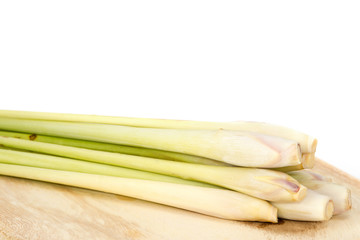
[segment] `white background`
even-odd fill
[[[0,1],[0,109],[82,113],[127,116],[224,121],[249,120],[274,123],[294,128],[317,137],[319,141],[317,156],[360,179],[359,137],[360,133],[359,121],[360,39],[360,1],[132,1],[64,1]]]

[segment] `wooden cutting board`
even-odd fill
[[[315,167],[317,171],[332,176],[336,182],[346,185],[351,189],[353,196],[353,208],[349,213],[333,217],[329,222],[301,222],[282,220],[277,224],[231,221],[219,219],[183,210],[125,197],[88,190],[9,177],[0,176],[0,239],[42,239],[46,240],[69,239],[118,239],[125,240],[129,239],[166,240],[203,239],[207,240],[258,239],[272,240],[293,239],[360,239],[360,181],[324,162],[319,160]]]

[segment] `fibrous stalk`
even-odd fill
[[[220,187],[200,182],[192,181],[179,178],[148,172],[125,168],[104,164],[102,164],[85,161],[67,158],[49,155],[27,152],[18,151],[13,149],[0,149],[0,162],[8,164],[20,165],[59,170],[81,172],[86,173],[130,178],[158,181],[182,184],[198,186],[218,188]]]
[[[247,132],[220,130],[189,130],[167,129],[141,128],[104,124],[82,123],[31,120],[4,118],[0,118],[0,129],[14,131],[26,132],[87,140],[158,149],[177,152],[204,157],[240,166],[269,168],[289,166],[300,164],[302,160],[300,148],[297,142],[277,137]]]
[[[269,201],[299,201],[306,195],[306,188],[288,175],[280,172],[264,169],[232,167],[213,166],[178,162],[114,153],[93,150],[32,141],[25,140],[7,137],[0,137],[0,144],[9,147],[50,154],[89,161],[100,163],[113,165],[177,177],[203,182],[227,188]]]
[[[155,158],[168,160],[185,162],[201,164],[209,165],[224,166],[230,166],[230,164],[202,157],[179,153],[154,149],[145,148],[130,146],[98,142],[67,138],[58,137],[50,136],[28,133],[23,133],[4,131],[0,131],[0,136],[4,136],[23,139],[28,140],[55,144],[90,149],[110,152],[114,152],[133,155]]]
[[[311,190],[308,190],[305,198],[299,202],[287,203],[272,202],[272,205],[278,209],[278,217],[286,219],[302,221],[323,221],[328,220],[332,217],[334,210],[334,205],[332,201],[328,196],[320,194]]]
[[[297,179],[300,183],[304,185],[310,189],[315,191],[316,192],[327,196],[333,201],[334,205],[334,215],[337,215],[345,212],[351,209],[352,208],[351,191],[347,187],[334,183],[322,180],[316,180],[303,177],[299,177],[299,175],[292,174],[293,177]]]
[[[140,118],[118,117],[74,114],[54,113],[19,111],[0,110],[0,116],[3,117],[45,120],[80,122],[85,122],[131,126],[136,127],[178,129],[187,129],[220,130],[218,129],[256,132],[262,134],[276,136],[296,141],[300,144],[302,153],[313,153],[316,151],[317,141],[316,139],[308,135],[292,129],[285,127],[266,123],[258,122],[236,121],[238,122],[217,122],[195,121],[173,120]]]
[[[18,177],[54,183],[111,193],[123,195],[175,207],[192,211],[220,218],[235,220],[277,222],[277,210],[267,202],[236,192],[228,190],[163,182],[137,179],[123,178],[118,177],[66,171],[31,167],[27,166],[4,164],[0,163],[0,174],[9,176]]]

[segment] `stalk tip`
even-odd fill
[[[324,219],[324,220],[328,220],[333,216],[334,210],[334,204],[332,200],[330,200],[327,204],[325,208]]]
[[[294,199],[295,201],[299,201],[303,200],[306,196],[307,192],[307,188],[304,186],[300,184],[299,187],[300,185],[299,192],[298,190],[297,194],[294,195]]]
[[[315,153],[316,151],[318,140],[315,138],[313,138],[311,142],[310,151],[311,153]]]

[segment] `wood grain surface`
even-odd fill
[[[314,169],[326,175],[331,175],[335,181],[349,187],[352,191],[353,209],[344,215],[336,216],[327,222],[301,222],[282,220],[277,224],[231,221],[219,219],[183,210],[126,197],[93,191],[34,181],[2,176],[0,176],[0,239],[27,239],[61,240],[68,239],[106,239],[167,240],[188,239],[223,240],[256,239],[274,240],[291,239],[360,239],[360,181],[319,160]]]

